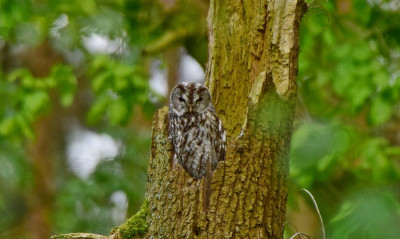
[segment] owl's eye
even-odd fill
[[[204,99],[201,97],[197,99],[197,102],[200,102]]]
[[[186,100],[182,97],[180,97],[178,98],[180,102],[184,102]]]

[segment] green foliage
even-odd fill
[[[394,188],[399,187],[400,177],[400,143],[393,134],[397,135],[400,125],[398,110],[400,98],[400,60],[397,56],[400,52],[399,25],[391,22],[400,19],[399,11],[384,10],[383,3],[372,3],[372,1],[355,0],[351,1],[311,1],[308,13],[304,16],[301,29],[298,84],[300,97],[297,120],[292,142],[291,161],[291,178],[293,190],[297,188],[307,188],[313,193],[319,205],[324,220],[329,222],[326,229],[329,238],[397,238],[399,234],[398,227],[394,224],[400,220],[399,206],[400,196]]]
[[[115,160],[102,162],[88,179],[82,180],[67,172],[59,176],[65,179],[59,182],[58,187],[59,188],[55,202],[55,206],[52,221],[54,221],[54,230],[57,234],[75,232],[79,231],[96,233],[106,235],[113,226],[117,226],[113,220],[113,211],[116,207],[110,201],[111,195],[117,191],[121,191],[125,193],[127,197],[128,210],[127,216],[132,215],[138,210],[143,201],[143,196],[145,191],[146,171],[149,157],[150,139],[149,132],[142,132],[135,130],[128,130],[122,127],[111,127],[110,134],[126,143],[125,153],[118,156]]]
[[[28,20],[33,10],[32,2],[29,0],[14,0],[16,1],[1,0],[0,3],[1,14],[0,15],[0,36],[7,38],[9,38],[11,34],[14,30],[17,25],[23,22]]]
[[[349,130],[339,125],[334,125],[312,124],[304,124],[295,131],[293,138],[291,157],[292,166],[291,175],[302,187],[308,188],[316,181],[327,181],[331,179],[335,173],[335,171],[340,165],[338,164],[343,157],[350,146],[350,139]]]
[[[317,91],[313,94],[303,94],[307,105],[313,113],[316,113],[324,102],[329,102],[332,106],[323,111],[318,113],[327,116],[338,113],[344,113],[350,116],[355,116],[363,110],[370,110],[370,123],[374,125],[385,123],[390,117],[392,112],[388,108],[399,100],[398,90],[400,83],[393,78],[391,70],[381,60],[381,50],[374,34],[365,36],[363,22],[367,18],[371,25],[375,25],[373,16],[370,9],[364,1],[355,1],[361,8],[356,10],[360,18],[352,19],[347,19],[348,15],[343,14],[343,20],[333,15],[336,11],[327,11],[334,6],[334,2],[321,2],[325,11],[321,13],[314,13],[312,9],[304,18],[303,22],[304,26],[301,37],[301,52],[299,62],[299,80],[302,87],[300,91],[305,92],[323,88],[323,91]],[[383,107],[384,113],[380,116],[375,115],[377,108]],[[387,92],[393,92],[388,98]],[[362,13],[360,9],[366,10]],[[355,26],[350,24],[361,24]],[[319,65],[315,68],[317,61]],[[398,50],[398,46],[394,50]]]
[[[0,166],[4,171],[0,169],[0,213],[4,216],[0,221],[0,238],[19,238],[26,228],[23,224],[28,208],[37,205],[29,202],[34,185],[37,162],[29,158],[28,148],[34,144],[36,133],[33,126],[39,118],[55,112],[62,113],[54,124],[64,124],[59,128],[68,129],[68,123],[72,120],[85,118],[94,130],[102,132],[107,131],[124,144],[124,152],[114,160],[102,163],[87,181],[78,179],[68,171],[64,149],[65,145],[58,144],[53,158],[55,171],[48,174],[54,175],[55,189],[51,188],[54,199],[54,209],[51,213],[51,226],[55,233],[79,231],[88,231],[106,234],[114,223],[111,214],[113,207],[109,201],[111,194],[117,190],[125,192],[128,198],[128,213],[136,212],[143,199],[148,153],[150,147],[148,130],[133,130],[142,126],[120,127],[129,124],[136,110],[142,108],[146,115],[152,115],[155,108],[148,100],[148,85],[147,62],[142,56],[142,48],[147,43],[150,21],[157,21],[158,14],[151,10],[154,5],[142,0],[84,0],[35,1],[25,0],[0,0],[0,94],[4,103],[0,105]],[[92,54],[84,47],[85,39],[94,33],[119,43],[120,52],[112,52],[108,56]],[[33,66],[25,63],[27,58],[40,66],[52,66],[49,74],[44,77],[36,77],[34,73],[36,69],[28,69]],[[63,64],[54,65],[52,57],[36,57],[36,51],[44,45],[48,46],[50,53],[62,59]],[[49,137],[48,141],[66,142],[65,130],[58,140]],[[52,143],[42,142],[44,148]],[[88,111],[83,117],[79,111]],[[53,202],[47,202],[51,210]],[[8,235],[15,232],[18,236]]]
[[[20,221],[26,214],[28,210],[27,202],[24,200],[22,191],[29,189],[32,185],[33,179],[29,163],[25,160],[26,158],[25,152],[21,151],[21,145],[12,141],[5,141],[1,140],[0,161],[0,211],[1,215],[0,222],[0,237],[4,238],[8,238],[6,233],[9,229],[19,225]]]
[[[363,238],[397,238],[400,233],[400,229],[398,226],[398,220],[400,216],[400,203],[394,196],[386,191],[381,189],[382,190],[372,190],[356,192],[352,197],[343,203],[338,213],[331,221],[331,225],[333,229],[332,238],[336,239],[360,237]]]
[[[92,78],[92,88],[98,99],[94,104],[88,114],[88,123],[94,123],[102,119],[103,115],[107,115],[109,120],[112,125],[126,124],[132,116],[133,105],[144,104],[148,99],[148,85],[145,73],[141,68],[133,66],[110,59],[106,56],[99,56],[94,59],[89,67],[89,77]]]
[[[62,65],[57,65],[52,68],[51,72],[47,77],[41,78],[36,78],[25,68],[16,69],[7,75],[0,78],[0,82],[2,95],[8,103],[0,108],[0,136],[15,136],[22,135],[30,138],[34,137],[31,126],[35,119],[49,110],[52,103],[51,96],[52,92],[58,92],[61,106],[67,107],[72,104],[77,85],[76,79],[70,66]]]

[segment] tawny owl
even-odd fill
[[[193,178],[200,179],[209,172],[213,172],[217,166],[219,161],[224,160],[225,154],[225,146],[226,140],[225,131],[221,121],[218,117],[213,106],[210,93],[208,89],[200,84],[184,82],[177,85],[172,91],[170,96],[169,113],[169,132],[170,138],[174,147],[174,161],[177,161]]]

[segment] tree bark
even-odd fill
[[[198,181],[190,177],[182,167],[172,162],[172,147],[168,139],[168,130],[167,108],[163,108],[156,113],[153,123],[152,147],[148,176],[146,199],[149,205],[147,238],[282,238],[285,219],[290,142],[295,105],[297,64],[300,20],[307,7],[302,0],[238,1],[221,0],[211,1],[209,15],[209,58],[207,72],[207,85],[212,93],[214,105],[227,131],[228,140],[226,161],[220,162],[213,175],[209,207],[204,209],[201,195],[203,180]]]
[[[126,222],[114,230],[108,238],[276,238],[282,238],[285,219],[289,162],[289,153],[295,107],[297,63],[299,48],[299,30],[300,20],[307,7],[303,0],[266,0],[262,1],[246,0],[237,1],[225,0],[214,0],[210,2],[209,19],[209,59],[207,69],[207,85],[211,92],[216,110],[226,129],[228,142],[225,161],[219,163],[212,177],[209,204],[206,208],[202,195],[204,180],[195,180],[179,165],[172,162],[172,145],[168,138],[168,120],[166,107],[158,110],[154,116],[150,162],[148,172],[146,202],[140,211]]]

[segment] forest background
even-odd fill
[[[209,1],[181,0],[146,1],[142,0],[68,0],[50,1],[28,0],[0,0],[0,157],[0,238],[46,238],[50,235],[77,231],[106,234],[138,210],[144,198],[145,185],[150,146],[151,118],[155,110],[166,103],[170,87],[179,81],[203,81],[207,55],[207,14]],[[400,232],[400,110],[400,3],[395,0],[342,0],[330,1],[308,1],[309,8],[302,21],[301,26],[297,105],[290,162],[290,181],[286,237],[299,230],[318,238],[321,234],[321,227],[312,202],[300,189],[305,188],[313,194],[321,212],[328,238],[397,238]]]

